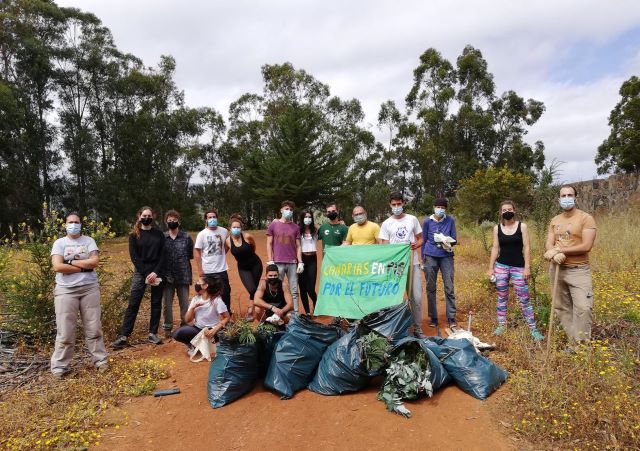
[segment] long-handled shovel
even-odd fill
[[[555,271],[552,292],[551,308],[549,316],[548,328],[547,343],[547,359],[552,347],[554,313],[556,302],[558,284],[560,269],[560,265],[556,264],[552,260],[551,264],[555,264]]]

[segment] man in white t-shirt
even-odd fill
[[[222,298],[229,312],[231,312],[230,295],[231,289],[227,272],[228,268],[226,254],[229,250],[226,244],[226,240],[228,236],[228,232],[225,228],[218,226],[218,217],[216,209],[211,209],[205,213],[204,217],[205,221],[205,227],[197,236],[194,247],[194,260],[199,277],[214,276],[221,278],[224,287],[222,295]]]
[[[422,290],[419,266],[419,257],[417,252],[421,247],[423,243],[422,234],[422,229],[417,218],[412,215],[404,213],[405,200],[400,192],[392,192],[389,197],[390,206],[392,211],[392,215],[382,223],[378,239],[379,244],[410,244],[412,251],[412,263],[413,268],[412,272],[410,300],[414,323],[414,335],[419,338],[425,337],[422,331]]]
[[[98,279],[95,269],[99,263],[99,252],[94,239],[81,234],[81,223],[79,215],[72,213],[67,216],[65,227],[68,235],[55,241],[51,249],[52,268],[56,273],[56,284],[54,292],[57,334],[54,351],[51,358],[51,371],[54,376],[61,378],[70,371],[70,366],[74,351],[78,312],[82,320],[88,350],[91,355],[93,364],[98,370],[103,371],[108,368],[108,358],[103,339],[101,324],[101,316],[100,293]]]

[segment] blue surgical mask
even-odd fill
[[[68,223],[70,224],[66,224],[66,230],[69,235],[76,235],[80,234],[81,230],[81,224],[73,223]]]
[[[293,211],[291,210],[283,210],[281,211],[283,219],[290,220],[293,216]]]
[[[303,220],[304,224],[307,225],[311,225],[312,223],[312,218],[308,217],[305,217]]]
[[[573,208],[575,205],[575,198],[571,197],[563,197],[565,198],[561,198],[559,203],[560,203],[561,208],[565,210],[569,210]]]
[[[207,220],[207,223],[208,227],[216,227],[218,224],[217,218],[211,218]]]
[[[398,207],[393,207],[391,208],[393,215],[401,215],[403,212],[403,206],[396,206]]]
[[[241,233],[241,228],[237,227],[232,227],[231,230],[232,235],[235,236],[239,236]]]
[[[359,224],[363,223],[366,219],[366,216],[363,214],[358,214],[360,215],[355,215],[354,214],[353,219],[355,223]]]
[[[434,214],[439,218],[441,218],[445,216],[446,209],[436,207],[435,209],[434,207]]]

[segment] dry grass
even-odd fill
[[[507,368],[512,373],[504,390],[498,391],[496,416],[504,417],[505,411],[510,414],[513,432],[536,444],[536,448],[583,449],[639,449],[640,439],[640,216],[598,216],[598,237],[591,255],[595,296],[593,342],[578,348],[576,355],[562,352],[566,340],[560,328],[556,329],[553,351],[546,357],[546,342],[539,346],[532,341],[515,299],[510,300],[507,333],[495,339],[498,351],[491,354],[493,360]],[[483,337],[489,337],[496,324],[495,311],[496,299],[495,288],[484,276],[489,259],[476,232],[467,231],[463,236],[456,263],[456,288],[460,312],[474,310],[474,332]],[[543,243],[533,242],[532,246],[534,282],[535,288],[531,286],[532,299],[540,329],[546,332],[550,303],[550,285],[545,263],[539,259]]]

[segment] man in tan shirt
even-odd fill
[[[554,280],[555,272],[559,268],[558,284],[554,309],[572,345],[581,341],[588,341],[591,336],[593,297],[592,278],[589,263],[589,253],[594,243],[596,235],[596,224],[593,217],[585,212],[576,208],[575,203],[577,192],[573,186],[565,185],[560,188],[560,205],[564,212],[554,217],[551,221],[548,232],[544,257],[549,261],[553,261],[550,267],[551,280]]]

